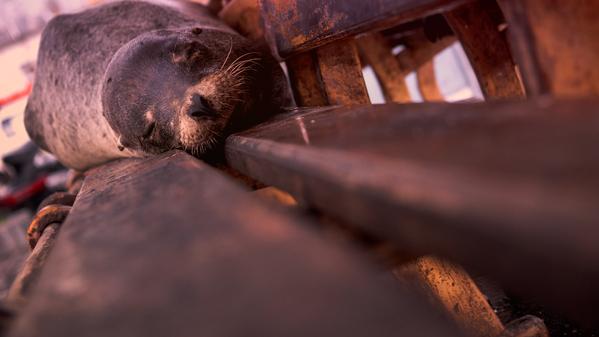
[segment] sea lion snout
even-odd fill
[[[205,118],[213,118],[218,116],[216,111],[212,108],[203,96],[196,94],[191,97],[192,103],[188,109],[187,113],[190,117],[198,119]]]

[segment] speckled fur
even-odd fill
[[[143,156],[176,148],[182,148],[197,153],[210,143],[219,140],[209,134],[222,135],[237,129],[231,121],[246,120],[237,124],[244,125],[249,120],[259,120],[265,117],[264,111],[274,111],[288,100],[288,93],[282,71],[272,58],[255,50],[254,46],[213,17],[201,6],[193,6],[194,10],[181,11],[162,5],[130,1],[109,4],[76,14],[59,16],[50,21],[43,33],[38,58],[36,80],[25,113],[25,125],[30,136],[38,145],[54,154],[63,164],[74,169],[83,170],[120,157]],[[185,107],[189,105],[189,96],[195,90],[206,97],[211,106],[228,108],[219,112],[219,117],[196,123],[184,115]],[[235,74],[245,79],[238,86],[233,75],[223,76],[223,71],[233,60],[254,57],[253,66]],[[149,139],[141,139],[149,118],[156,121],[157,129]],[[197,146],[187,146],[192,141],[198,142]]]

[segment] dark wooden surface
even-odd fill
[[[284,59],[293,53],[305,51],[325,44],[337,39],[376,29],[382,29],[446,10],[466,2],[462,0],[383,0],[375,1],[353,0],[287,0],[283,1],[273,0],[260,0],[262,15],[265,25],[265,34],[275,53]]]
[[[330,111],[308,110],[230,137],[227,142],[227,157],[231,165],[254,178],[288,191],[297,198],[374,234],[394,242],[400,247],[418,252],[432,252],[447,256],[499,279],[511,289],[551,305],[558,311],[568,311],[574,318],[594,322],[599,293],[596,287],[599,282],[599,206],[599,140],[598,101],[556,101],[541,99],[524,102],[501,102],[472,104],[442,104],[380,105],[338,109]]]
[[[318,61],[318,57],[314,51],[310,51],[288,58],[286,62],[291,86],[297,106],[307,107],[308,106],[322,106],[328,104],[326,92],[324,90],[320,76]]]
[[[596,63],[599,52],[599,2],[591,0],[580,1],[532,0],[526,1],[498,0],[507,20],[511,47],[520,68],[527,93],[533,96],[549,94],[557,96],[575,97],[594,96],[599,95],[599,68]]]
[[[459,7],[444,14],[447,21],[460,41],[476,75],[481,89],[486,99],[493,99],[525,96],[524,89],[517,74],[516,69],[504,31],[500,31],[500,23],[494,19],[501,14],[492,15],[501,12],[495,0],[480,0]]]
[[[335,42],[322,47],[316,50],[317,62],[321,83],[329,105],[341,105],[366,104],[370,102],[365,82],[362,73],[362,67],[354,38]]]
[[[258,199],[211,168],[185,154],[175,152],[144,160],[122,160],[97,169],[88,175],[71,213],[62,227],[54,248],[32,294],[34,298],[20,315],[10,336],[336,336],[453,336],[455,331],[410,293],[406,291],[347,244],[324,240],[309,223]]]

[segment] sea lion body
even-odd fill
[[[256,50],[252,43],[234,32],[199,5],[192,5],[184,12],[169,6],[133,1],[127,1],[100,6],[77,14],[61,15],[51,20],[43,31],[39,50],[35,83],[25,111],[25,125],[31,138],[44,149],[54,154],[64,165],[81,171],[119,157],[144,156],[177,148],[196,154],[203,152],[225,134],[235,129],[235,120],[261,120],[267,111],[275,111],[289,99],[283,72],[272,58]]]

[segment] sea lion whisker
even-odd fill
[[[219,70],[222,70],[226,63],[232,51],[233,44],[232,41],[232,37],[230,37],[230,47],[227,55],[224,61]]]

